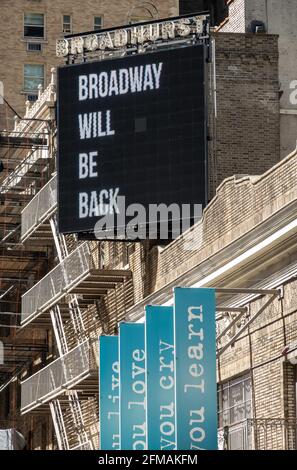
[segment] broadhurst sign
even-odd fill
[[[169,209],[165,211],[165,221],[173,225],[183,219],[190,223],[197,213],[196,208],[204,205],[206,192],[204,73],[204,46],[198,45],[116,59],[62,67],[58,69],[58,211],[59,229],[61,233],[82,232],[94,232],[95,225],[102,222],[100,229],[112,232],[109,238],[134,239],[126,228],[137,223],[145,227],[143,239],[147,236],[149,226],[155,226],[160,218],[157,208],[162,206]],[[173,229],[178,235],[184,230]]]
[[[96,51],[104,53],[105,52],[126,51],[135,47],[161,44],[165,41],[176,40],[183,40],[191,38],[204,38],[209,36],[209,15],[198,15],[167,19],[160,21],[155,21],[147,23],[135,24],[132,26],[105,30],[83,34],[57,40],[56,47],[56,52],[58,57],[68,57],[70,54],[74,59],[77,55],[91,53]]]
[[[211,289],[177,288],[174,294],[174,307],[147,306],[145,324],[121,323],[119,337],[113,337],[110,341],[100,340],[100,366],[101,373],[100,378],[100,436],[103,449],[138,450],[217,450],[217,405],[215,315],[215,290]],[[118,428],[121,432],[118,440]]]

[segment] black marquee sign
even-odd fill
[[[195,203],[205,205],[206,181],[206,150],[205,73],[205,46],[201,44],[127,56],[111,60],[98,61],[59,67],[58,72],[58,208],[59,230],[63,233],[73,233],[93,232],[95,223],[107,213],[118,213],[117,198],[124,195],[126,205],[140,204],[147,209],[150,204],[191,204]]]

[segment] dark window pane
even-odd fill
[[[102,29],[102,17],[94,17],[94,30],[98,30]]]
[[[44,27],[32,26],[25,26],[24,29],[24,36],[27,37],[36,37],[43,38],[44,36]]]

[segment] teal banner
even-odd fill
[[[119,330],[119,347],[120,369],[120,436],[121,450],[146,450],[146,413],[145,408],[146,404],[145,365],[144,324],[130,323],[121,323]]]
[[[147,395],[147,450],[173,450],[176,448],[175,439],[175,411],[174,376],[174,345],[173,322],[173,307],[151,306],[146,306],[146,313],[145,337],[146,353],[146,373]]]
[[[105,450],[120,450],[119,415],[119,369],[118,346],[118,336],[100,336],[99,341],[99,355],[100,359],[99,378],[99,398],[100,426],[100,449]]]
[[[174,291],[174,327],[175,349],[176,417],[176,438],[178,450],[217,450],[217,397],[216,374],[216,338],[215,315],[215,289],[177,288]]]

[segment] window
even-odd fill
[[[94,29],[95,31],[103,29],[102,28],[103,24],[103,20],[101,16],[95,16],[94,19]]]
[[[38,85],[41,84],[43,88],[44,86],[44,65],[40,65],[34,64],[35,65],[26,64],[24,67],[24,89],[25,91],[30,93],[34,92],[38,93]]]
[[[28,37],[33,38],[33,37],[40,38],[44,38],[44,15],[42,14],[29,13],[24,15],[24,37]]]
[[[249,376],[243,376],[225,383],[219,386],[218,394],[219,410],[219,427],[222,427],[234,424],[251,417],[251,380]]]
[[[63,33],[71,33],[72,31],[72,17],[69,15],[63,15]]]
[[[27,51],[30,52],[41,52],[42,50],[42,44],[37,42],[27,42]]]
[[[36,93],[34,94],[27,94],[26,99],[28,101],[31,103],[35,103],[33,102],[37,101],[38,97],[38,94]]]
[[[130,24],[135,24],[149,21],[149,19],[144,17],[140,17],[132,16],[130,20]]]
[[[251,394],[251,379],[249,375],[245,375],[219,385],[218,389],[219,423],[219,428],[229,427],[228,448],[233,449],[248,449],[250,444],[249,442],[250,438],[246,421],[248,418],[252,418],[252,412],[251,405],[252,401]]]

